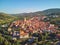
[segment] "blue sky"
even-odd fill
[[[41,11],[46,9],[55,8],[60,8],[60,0],[0,0],[0,12],[10,13],[11,14],[15,13],[15,14],[17,13],[21,13],[28,12],[26,13],[30,12]]]

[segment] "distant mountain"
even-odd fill
[[[28,13],[24,13],[16,14],[12,14],[12,15],[20,17],[18,16],[35,16],[46,15],[60,15],[60,8],[52,8],[54,9],[49,9],[41,11],[34,12]]]
[[[55,8],[53,9],[48,9],[43,11],[44,14],[47,15],[60,15],[60,8]]]

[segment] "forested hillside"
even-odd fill
[[[4,24],[12,21],[15,19],[17,18],[14,16],[8,15],[10,14],[0,13],[0,24]]]

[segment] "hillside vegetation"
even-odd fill
[[[8,23],[14,20],[15,19],[17,18],[14,16],[9,15],[4,13],[0,13],[0,24],[3,24]]]

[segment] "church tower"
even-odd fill
[[[25,23],[26,22],[26,18],[24,18]]]

